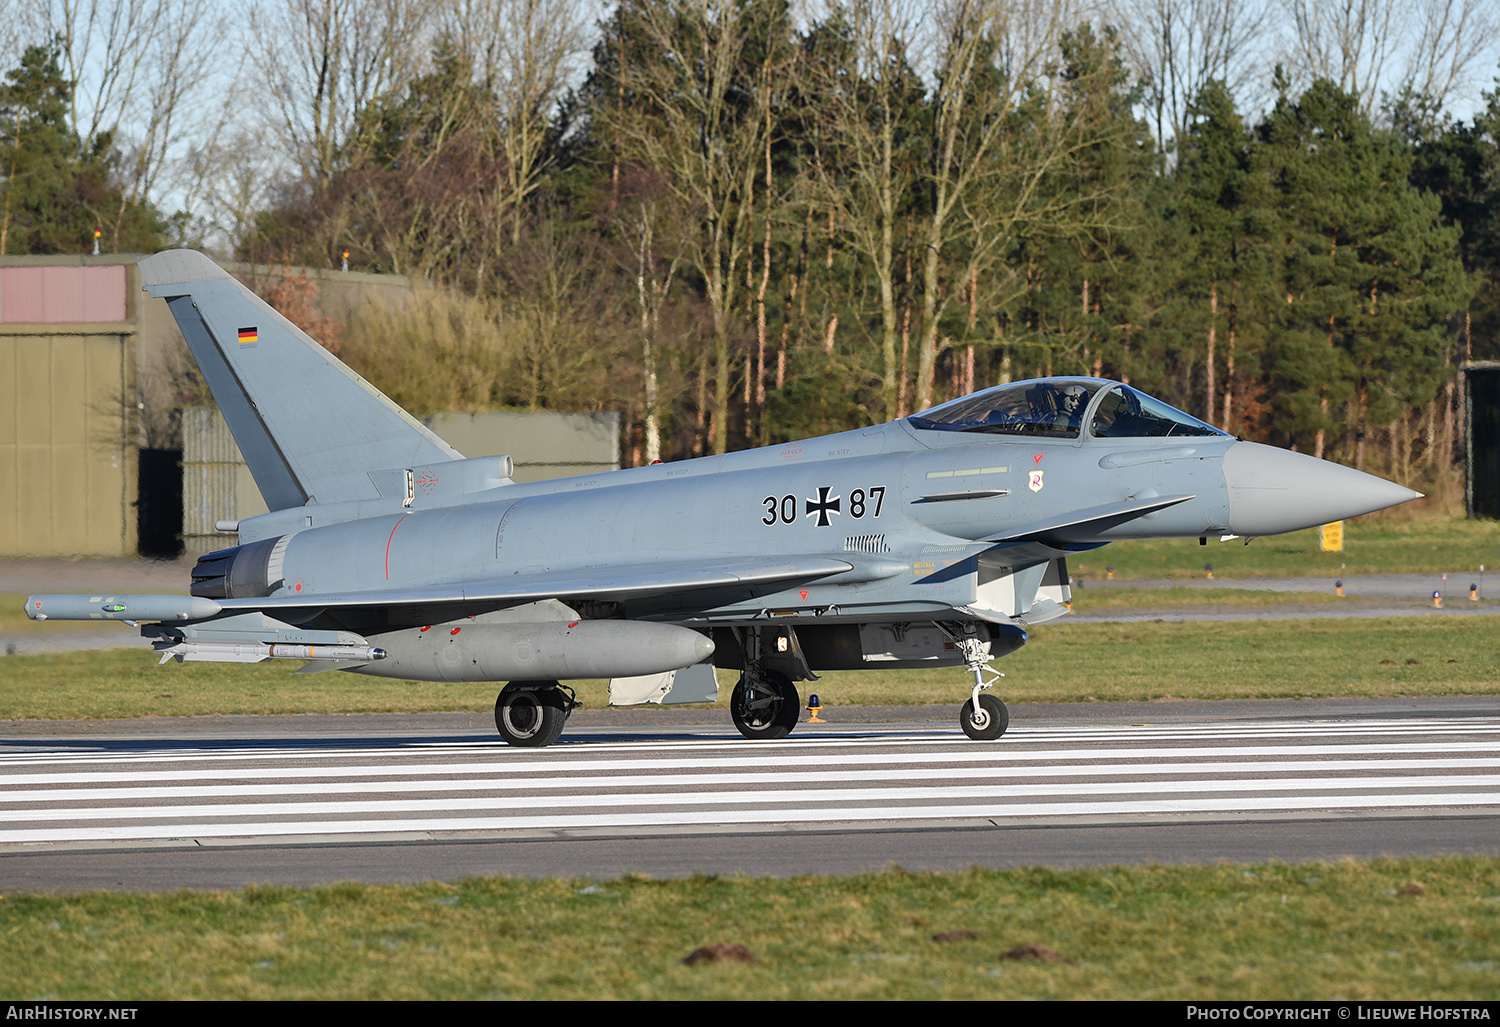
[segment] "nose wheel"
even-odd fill
[[[978,705],[972,699],[965,702],[960,713],[960,723],[965,734],[971,739],[984,741],[997,739],[1003,735],[1008,727],[1009,719],[1008,709],[1002,701],[993,695],[981,694],[978,698]]]

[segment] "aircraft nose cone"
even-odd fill
[[[1313,457],[1253,443],[1240,442],[1230,447],[1223,460],[1223,471],[1228,491],[1230,532],[1245,537],[1268,535],[1298,530],[1345,519],[1420,498],[1421,494],[1381,478]]]

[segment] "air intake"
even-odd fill
[[[226,599],[267,596],[283,585],[283,559],[290,535],[261,540],[237,547],[207,554],[199,559],[192,572],[190,595],[213,599]]]

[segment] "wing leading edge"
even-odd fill
[[[1047,544],[1072,544],[1096,541],[1098,534],[1136,519],[1196,498],[1190,494],[1167,497],[1135,499],[1069,512],[1053,519],[1022,526],[984,540],[989,543],[1000,545],[1036,542]]]

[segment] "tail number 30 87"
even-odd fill
[[[806,505],[806,515],[815,519],[816,526],[827,526],[832,523],[831,518],[841,514],[842,496],[830,495],[832,488],[819,487],[817,496],[806,498],[805,504],[792,494],[765,497],[762,501],[765,511],[761,520],[764,525],[793,524],[798,520],[801,506]],[[848,496],[847,514],[857,520],[866,516],[877,517],[881,515],[886,486],[875,486],[867,488],[856,488]]]

